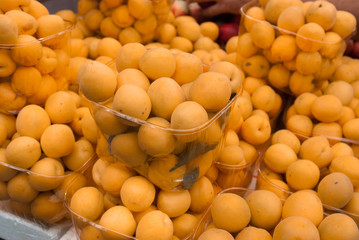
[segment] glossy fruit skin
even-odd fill
[[[238,35],[238,31],[239,25],[236,23],[225,23],[221,25],[219,29],[220,33],[219,34],[219,39],[224,42],[226,42],[232,37]]]

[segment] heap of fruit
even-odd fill
[[[81,239],[97,238],[186,239],[198,228],[195,238],[250,239],[252,235],[266,239],[289,239],[299,233],[303,238],[326,239],[328,235],[338,239],[333,224],[342,223],[340,233],[357,240],[359,230],[350,217],[358,213],[358,143],[358,75],[357,60],[343,56],[345,41],[356,26],[351,13],[337,10],[327,1],[302,2],[298,0],[266,0],[245,6],[239,36],[231,37],[222,50],[217,43],[219,32],[218,26],[212,22],[198,23],[192,16],[174,16],[167,1],[131,0],[78,0],[78,13],[63,9],[52,16],[41,3],[34,0],[1,1],[0,27],[6,33],[0,36],[1,60],[5,67],[0,72],[0,108],[7,113],[0,113],[0,199],[9,199],[13,210],[19,214],[52,223],[61,221],[67,213],[63,205],[65,190],[68,194],[66,201]],[[263,155],[256,191],[230,195],[219,191],[235,186],[247,187],[252,179],[255,163]],[[287,96],[276,88],[297,96],[285,114],[284,126],[291,130],[276,131]],[[88,172],[89,178],[81,174],[95,151],[99,156]],[[348,214],[330,214],[323,206]],[[32,32],[25,32],[25,22],[30,22]],[[200,229],[201,216],[206,228]],[[64,22],[72,22],[71,31]],[[269,140],[273,141],[270,146],[262,145]],[[299,231],[297,225],[301,224],[306,227]],[[31,39],[31,44],[19,44]],[[56,32],[67,34],[52,35]]]
[[[20,110],[25,104],[32,104],[43,105],[50,94],[67,88],[67,81],[65,73],[67,70],[69,62],[69,37],[71,24],[68,23],[59,16],[53,14],[49,14],[48,10],[40,3],[36,1],[2,1],[0,4],[0,27],[1,31],[0,42],[0,57],[1,61],[0,84],[0,110],[3,112]]]
[[[265,190],[251,190],[239,188],[232,188],[219,193],[202,219],[199,227],[196,232],[196,238],[200,240],[212,239],[235,240],[261,239],[266,240],[309,239],[317,240],[332,239],[357,239],[359,236],[359,230],[354,220],[346,214],[340,213],[334,213],[328,216],[324,217],[323,207],[320,199],[314,191],[306,190],[301,190],[294,193],[285,200],[281,199],[271,191]]]
[[[247,5],[242,14],[243,15],[238,44],[237,60],[247,75],[264,79],[273,86],[291,93],[296,96],[306,92],[312,92],[321,88],[323,84],[331,78],[340,62],[345,49],[345,40],[356,30],[356,18],[350,13],[345,11],[337,10],[335,6],[328,1],[303,2],[299,0],[293,1],[269,0],[271,1],[260,1],[260,5]]]
[[[91,132],[96,126],[92,125],[90,112],[88,108],[80,105],[81,98],[76,93],[68,91],[57,91],[48,97],[43,107],[33,104],[27,105],[20,110],[16,117],[0,113],[0,122],[1,136],[0,161],[1,200],[10,200],[11,207],[17,214],[33,218],[48,223],[60,222],[67,214],[63,202],[66,191],[76,190],[76,185],[72,183],[76,179],[78,188],[85,185],[87,180],[82,174],[95,154],[95,146],[91,141]]]
[[[329,137],[331,143],[335,143],[344,138],[354,143],[359,141],[359,136],[357,130],[356,130],[359,123],[359,113],[357,88],[359,81],[350,82],[343,80],[338,80],[330,83],[324,90],[324,94],[319,96],[312,93],[303,93],[296,98],[293,103],[288,109],[286,113],[285,120],[286,127],[293,132],[306,136],[314,136],[323,135]]]
[[[117,76],[109,66],[96,61],[87,62],[79,69],[79,86],[83,95],[95,104],[93,111],[94,118],[99,128],[105,135],[109,142],[110,153],[115,156],[121,161],[138,170],[141,174],[149,177],[151,181],[165,189],[170,190],[181,184],[181,180],[184,175],[198,167],[196,175],[191,176],[195,179],[204,175],[213,162],[216,155],[214,150],[221,141],[226,123],[226,117],[231,106],[231,95],[241,88],[241,76],[240,71],[235,65],[228,62],[217,62],[208,72],[204,72],[201,60],[195,55],[184,52],[174,52],[162,47],[155,47],[147,49],[141,43],[130,43],[121,47],[116,59]],[[164,179],[158,180],[156,175],[163,175]],[[168,177],[166,172],[173,168]],[[103,88],[98,88],[100,83]]]
[[[157,239],[171,239],[173,235],[179,239],[184,239],[189,238],[197,225],[202,214],[209,206],[220,189],[215,184],[209,175],[200,177],[193,186],[187,190],[168,191],[159,189],[150,181],[146,178],[137,174],[133,169],[127,167],[118,161],[114,161],[106,157],[98,159],[95,163],[90,174],[95,185],[88,185],[79,189],[68,199],[67,203],[70,210],[73,214],[75,224],[79,229],[80,235],[80,239],[88,239],[90,234],[100,238],[102,237],[118,239],[119,238],[128,238],[135,236],[139,239],[150,239],[155,237]],[[80,217],[86,217],[86,220]]]

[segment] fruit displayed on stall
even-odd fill
[[[15,117],[1,113],[2,122],[8,127],[9,133],[1,147],[1,181],[5,184],[7,193],[1,200],[9,200],[14,204],[20,204],[30,212],[24,212],[14,209],[18,213],[48,223],[60,222],[67,214],[63,204],[66,191],[74,191],[86,184],[81,174],[95,155],[95,145],[77,130],[85,128],[76,116],[82,107],[76,104],[78,95],[64,91],[59,91],[50,95],[46,100],[44,107],[33,104],[27,105],[21,109]],[[70,189],[70,187],[74,178],[79,179],[77,187],[74,183]],[[88,116],[91,117],[89,110],[86,107]],[[49,212],[45,209],[53,209]]]
[[[52,14],[39,1],[0,2],[0,66],[0,142],[0,200],[7,200],[14,213],[48,224],[56,224],[69,219],[69,211],[80,239],[102,238],[109,239],[247,239],[255,237],[262,239],[325,239],[345,233],[348,239],[358,239],[358,186],[359,182],[358,147],[358,96],[358,44],[351,38],[357,22],[351,13],[337,9],[331,2],[319,0],[310,2],[273,0],[252,2],[244,6],[240,22],[220,23],[209,20],[200,22],[190,14],[207,4],[187,6],[185,1],[159,1],[139,0],[117,1],[79,0],[77,12],[65,9]],[[239,194],[234,188],[250,186],[255,177],[257,190],[241,189]],[[341,230],[330,227],[340,222]]]
[[[277,88],[297,96],[305,92],[314,92],[322,87],[330,78],[339,64],[346,47],[345,42],[356,29],[356,19],[351,13],[339,10],[331,3],[327,1],[316,1],[311,4],[304,4],[300,1],[287,1],[283,2],[272,0],[264,6],[253,3],[243,8],[241,29],[239,35],[237,58],[238,62],[248,76],[262,78]],[[283,77],[280,81],[276,79],[274,73]],[[343,19],[347,19],[347,24],[343,25]]]
[[[63,78],[67,78],[66,73],[69,57],[69,48],[68,43],[70,32],[71,24],[55,14],[50,14],[42,4],[36,1],[15,1],[12,5],[7,2],[0,3],[2,4],[1,24],[0,28],[2,33],[0,44],[2,68],[0,76],[1,80],[0,90],[1,92],[1,99],[0,108],[1,112],[17,112],[27,104],[34,104],[43,105],[48,95],[58,90],[63,90],[67,87],[62,85]]]
[[[339,236],[342,229],[346,229],[347,239],[356,239],[359,235],[359,230],[354,220],[347,215],[342,213],[335,213],[328,215],[324,212],[321,200],[314,191],[306,190],[298,191],[292,194],[286,199],[280,199],[277,195],[270,191],[266,190],[251,190],[243,188],[229,188],[219,193],[203,216],[195,233],[195,239],[229,239],[227,240],[255,239],[330,239],[330,236]],[[343,221],[341,228],[331,228],[328,226],[329,222],[334,222],[340,219]]]

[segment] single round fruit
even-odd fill
[[[255,227],[264,229],[269,230],[273,229],[279,222],[281,218],[282,208],[282,203],[279,197],[274,193],[270,191],[266,190],[255,190],[246,197],[246,201],[251,211],[251,219],[250,223]]]
[[[32,166],[30,170],[31,172],[29,176],[29,181],[32,187],[38,191],[46,191],[53,190],[61,184],[64,179],[64,168],[61,162],[55,159],[46,157],[39,160]]]
[[[230,80],[227,76],[221,73],[215,72],[207,72],[199,75],[193,83],[190,88],[189,93],[189,99],[198,103],[202,105],[207,111],[212,112],[216,112],[220,110],[225,107],[229,100],[231,96],[232,89],[231,85]]]
[[[164,118],[168,120],[171,118],[171,114],[178,105],[186,100],[184,92],[178,83],[174,79],[167,77],[160,77],[150,85],[147,91],[147,93],[151,101],[152,112],[155,116]]]
[[[351,181],[348,176],[343,173],[337,172],[333,172],[324,177],[319,183],[317,191],[319,197],[323,203],[336,208],[341,208],[345,206],[350,200],[353,194],[353,185]]]
[[[295,152],[288,145],[281,143],[277,143],[272,145],[265,151],[264,158],[264,162],[268,168],[278,173],[285,173],[290,164],[291,164],[296,161],[297,161],[297,156]]]
[[[269,232],[264,229],[260,228],[257,228],[252,226],[248,226],[240,231],[235,238],[235,240],[250,240],[248,239],[255,240],[272,240],[272,237]]]
[[[17,116],[16,121],[16,129],[19,134],[23,136],[27,136],[35,138],[36,140],[40,140],[40,138],[45,129],[51,124],[51,121],[47,112],[41,107],[37,105],[31,104],[30,104],[21,109]]]
[[[276,227],[274,230],[273,235],[273,240],[320,240],[320,236],[317,228],[311,221],[304,217],[300,216],[292,216],[282,220]]]
[[[24,168],[29,168],[34,165],[35,162],[40,158],[41,154],[41,147],[39,142],[35,139],[31,137],[25,136],[19,136],[10,142],[6,148],[6,153],[5,151],[6,158],[8,163],[17,167]]]
[[[318,227],[319,232],[321,240],[354,240],[359,238],[359,231],[356,222],[349,216],[342,213],[334,213],[332,214],[331,214],[325,218],[323,220]]]
[[[215,240],[219,239],[224,240],[234,240],[233,235],[232,237],[231,233],[226,230],[219,228],[217,228],[213,227],[215,228],[210,228],[206,230],[199,236],[198,240]]]
[[[134,176],[127,179],[123,184],[120,191],[121,199],[124,205],[130,210],[135,212],[139,212],[145,210],[151,205],[155,198],[156,191],[154,185],[145,178],[141,176]]]
[[[116,88],[117,83],[115,74],[111,68],[103,63],[96,61],[89,61],[84,63],[80,69],[78,73],[78,81],[81,92],[86,96],[89,100],[97,102],[102,102],[108,99],[114,95]]]
[[[291,188],[295,190],[312,189],[316,186],[319,181],[320,175],[320,169],[313,161],[302,159],[299,160],[294,162],[288,166],[286,173],[286,180],[288,184]]]
[[[159,210],[155,210],[147,213],[142,217],[137,226],[136,231],[136,238],[144,240],[150,240],[154,239],[163,240],[171,240],[173,235],[173,225],[172,221],[167,214],[166,214]]]
[[[135,85],[129,84],[125,84],[118,89],[115,94],[112,105],[113,109],[119,112],[130,116],[136,118],[143,120],[147,119],[151,112],[151,108],[152,106],[150,98],[146,92],[142,88]],[[135,98],[132,96],[136,96]]]
[[[136,223],[134,218],[130,210],[124,206],[114,206],[104,212],[100,219],[99,224],[105,228],[106,228],[111,230],[115,232],[108,231],[110,232],[105,232],[104,235],[110,238],[114,237],[115,238],[121,236],[118,234],[123,234],[128,236],[132,236],[135,232],[136,228]]]
[[[139,67],[150,79],[155,80],[161,77],[171,77],[174,73],[176,69],[176,62],[175,57],[168,49],[161,47],[152,48],[147,50],[140,58],[139,63]]]
[[[299,190],[290,195],[286,200],[283,205],[282,214],[283,219],[293,216],[301,216],[306,218],[310,220],[315,226],[319,225],[323,218],[323,208],[322,203],[320,199],[314,191],[310,190]]]
[[[96,188],[94,187],[84,187],[82,188],[81,188],[75,192],[71,199],[70,205],[70,209],[77,214],[91,221],[96,221],[103,211],[104,205],[104,201],[102,193]]]
[[[158,209],[165,213],[170,217],[173,218],[173,217],[177,217],[185,213],[186,213],[190,206],[191,202],[191,198],[190,194],[188,190],[168,191],[161,190],[157,195],[157,205]]]
[[[74,134],[72,130],[68,125],[62,124],[53,124],[46,128],[41,136],[40,141],[41,147],[44,153],[49,157],[56,158],[63,157],[72,153],[74,146],[75,142],[75,138]]]
[[[248,225],[250,221],[251,216],[251,212],[249,207],[245,199],[244,199],[239,195],[232,193],[222,193],[215,198],[212,203],[211,211],[211,215],[214,223],[217,227],[228,231],[229,232],[235,232],[239,231]]]

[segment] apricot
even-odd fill
[[[158,117],[148,118],[147,122],[151,124],[145,124],[140,127],[138,131],[138,143],[141,149],[146,153],[152,156],[158,156],[171,154],[175,148],[175,139],[173,135],[166,129],[170,127],[170,123],[166,120]]]
[[[173,170],[172,168],[176,166],[180,160],[176,155],[172,154],[171,155],[160,157],[155,157],[151,162],[147,174],[148,179],[157,186],[161,187],[161,189],[169,190],[169,191],[174,189],[182,184],[183,178],[186,172],[187,166],[183,165]]]
[[[45,103],[45,107],[44,108],[48,114],[50,118],[52,123],[57,124],[62,124],[69,123],[73,120],[76,109],[76,107],[75,102],[74,102],[72,97],[65,91],[59,91],[50,95],[47,99]]]
[[[306,218],[310,220],[315,226],[319,225],[323,218],[323,208],[321,199],[317,195],[314,191],[306,190],[300,190],[295,192],[287,198],[283,205],[282,214],[283,219],[293,216],[301,216]]]
[[[192,214],[186,213],[174,219],[173,220],[173,230],[174,236],[178,236],[180,238],[184,238],[190,235],[193,231],[193,229],[195,229],[198,222],[198,218],[194,215]]]
[[[128,5],[122,5],[120,6],[119,6],[112,11],[112,20],[118,27],[123,28],[131,26],[134,23],[135,19],[130,13]]]
[[[34,200],[39,193],[39,192],[32,187],[29,182],[28,174],[24,172],[21,172],[11,179],[9,181],[7,185],[7,187],[8,193],[11,199],[21,203],[29,203]]]
[[[99,225],[104,227],[113,231],[113,232],[109,231],[104,233],[105,236],[112,237],[117,235],[119,234],[117,233],[126,235],[131,236],[135,233],[136,227],[136,223],[134,218],[130,210],[124,206],[115,206],[111,208],[104,212],[100,219],[99,224]]]
[[[185,52],[189,53],[194,52],[193,49],[194,47],[192,42],[188,39],[184,37],[178,36],[176,36],[172,38],[169,43],[171,49],[177,49],[182,51]],[[207,51],[202,50],[205,52]],[[196,54],[195,54],[195,55],[199,56]],[[196,51],[198,51],[197,49]]]
[[[37,19],[38,23],[38,28],[36,32],[36,36],[39,38],[43,38],[46,37],[59,33],[63,32],[66,28],[66,26],[64,21],[60,16],[53,14],[49,14],[51,15],[46,15],[42,16]],[[51,42],[46,41],[46,44],[52,45]]]
[[[101,56],[107,56],[111,58],[112,59],[116,58],[116,56],[122,45],[119,41],[113,38],[109,37],[103,37],[98,44],[98,54]]]
[[[153,12],[153,5],[151,1],[147,0],[129,0],[128,3],[127,3],[130,14],[136,18],[137,19],[143,20],[149,17]]]
[[[203,124],[208,121],[208,115],[205,109],[198,103],[194,101],[186,101],[182,103],[181,103],[176,107],[172,113],[171,118],[171,128],[178,129],[189,129],[201,126]],[[198,136],[193,135],[191,136],[177,136],[177,138],[180,137],[183,142],[183,140],[187,141],[191,141]]]
[[[294,162],[288,166],[286,173],[286,180],[288,184],[291,188],[295,190],[312,189],[316,186],[319,181],[320,173],[319,167],[313,162],[312,161],[303,159],[304,160],[299,160]]]
[[[11,44],[15,43],[17,38],[18,38],[19,33],[17,25],[15,21],[10,17],[4,14],[0,14],[0,22],[1,22],[0,26],[0,30],[1,34],[0,41],[1,44]]]
[[[3,163],[8,164],[6,157],[6,149],[4,148],[0,148],[0,181],[2,182],[6,182],[13,178],[13,177],[19,172],[14,169],[2,164]]]
[[[198,240],[212,240],[219,239],[228,240],[232,240],[234,239],[230,232],[229,232],[226,230],[219,228],[214,227],[212,228],[207,229],[199,236]]]
[[[299,156],[303,159],[307,159],[312,161],[320,168],[322,168],[329,165],[333,158],[333,152],[330,146],[329,142],[327,138],[323,136],[313,136],[303,141],[300,149]]]
[[[179,85],[182,85],[186,83],[193,82],[203,71],[202,63],[200,59],[200,58],[195,55],[189,53],[183,52],[181,52],[175,55],[176,63],[176,69],[172,77]]]
[[[336,22],[337,10],[335,6],[335,5],[330,2],[322,1],[315,1],[313,4],[309,5],[305,14],[306,21],[309,22],[314,22],[319,24],[326,31],[332,28]]]
[[[246,200],[239,195],[232,193],[222,193],[215,198],[212,203],[211,211],[211,215],[214,223],[217,227],[225,230],[231,232],[235,232],[239,231],[245,227],[250,221],[251,216],[251,212]]]
[[[245,120],[242,125],[240,133],[244,140],[251,144],[256,145],[261,144],[268,140],[270,137],[271,131],[271,127],[268,119],[260,115],[252,115]]]
[[[320,235],[320,239],[323,240],[346,239],[351,239],[353,240],[358,238],[359,236],[359,231],[357,225],[356,225],[354,220],[349,216],[345,214],[341,213],[333,213],[323,219],[323,220],[318,227],[318,230]],[[332,227],[334,226],[339,226],[336,228]]]
[[[219,33],[219,28],[217,24],[211,21],[205,21],[200,24],[200,31],[202,35],[208,37],[212,40],[214,41],[217,40]]]
[[[120,162],[114,162],[107,166],[103,173],[103,175],[101,178],[101,184],[104,190],[115,196],[120,196],[121,186],[122,188],[123,183],[129,178],[135,175],[135,171],[127,167],[123,164]]]
[[[207,111],[211,111],[216,112],[223,108],[228,102],[230,98],[232,90],[231,84],[229,78],[225,75],[220,73],[214,72],[207,72],[199,75],[193,83],[190,88],[189,95],[190,100],[197,102],[203,106]]]
[[[171,77],[174,73],[176,69],[176,60],[172,53],[168,49],[161,47],[152,48],[147,50],[141,57],[139,61],[139,67],[146,75],[148,77],[153,80],[157,79],[161,77]]]
[[[62,159],[64,164],[68,169],[73,171],[81,169],[81,167],[85,166],[86,163],[90,161],[90,159],[94,156],[95,152],[95,150],[91,143],[91,142],[84,138],[81,138],[76,141],[75,140],[73,151]]]
[[[319,197],[323,203],[336,208],[341,208],[345,206],[350,200],[353,194],[353,185],[349,177],[343,173],[339,172],[334,172],[327,175],[319,182],[317,191]]]
[[[305,239],[319,240],[320,238],[319,232],[315,225],[309,220],[307,218],[300,216],[292,216],[282,220],[275,228],[273,234],[273,240],[292,240],[300,238]]]
[[[189,190],[189,191],[191,198],[190,210],[196,213],[200,213],[207,209],[211,203],[215,196],[214,190],[210,180],[206,176],[202,176],[197,180]]]
[[[134,176],[127,179],[123,184],[121,188],[121,199],[124,205],[129,209],[134,212],[138,212],[143,211],[149,207],[150,207],[153,202],[155,198],[156,192],[154,185],[149,181],[145,178],[141,176]]]
[[[18,28],[18,34],[20,35],[25,34],[30,35],[34,35],[36,32],[38,27],[38,23],[35,17],[34,17],[28,13],[27,13],[23,11],[14,9],[7,12],[4,14],[6,15],[13,19],[16,23]]]
[[[70,203],[70,209],[74,212],[87,219],[93,221],[97,219],[99,217],[103,210],[103,205],[104,205],[102,193],[97,189],[93,187],[83,187],[76,191],[72,197]]]
[[[185,102],[185,96],[183,91],[178,83],[174,79],[166,77],[159,78],[148,87],[147,93],[151,101],[152,109],[151,108],[152,113],[159,117],[165,118],[166,119],[170,119],[173,112],[176,107],[181,103]],[[162,99],[166,99],[165,103]]]
[[[6,158],[9,164],[22,168],[29,168],[40,158],[41,154],[41,150],[40,143],[35,139],[31,137],[25,136],[20,136],[10,142],[6,148]]]
[[[254,239],[271,240],[272,238],[272,237],[269,232],[264,229],[260,228],[258,228],[251,226],[249,226],[243,229],[236,235],[235,240],[239,240]]]
[[[59,186],[62,183],[64,174],[64,168],[61,162],[55,159],[46,157],[39,160],[32,166],[30,170],[31,172],[29,176],[29,181],[32,187],[38,191],[47,191],[52,190]]]
[[[50,75],[43,75],[42,78],[40,85],[35,94],[32,95],[28,97],[27,98],[28,103],[35,104],[43,106],[49,96],[57,91],[57,83],[55,79]]]
[[[128,43],[141,43],[141,35],[139,32],[139,31],[132,27],[125,27],[119,34],[119,42],[123,45],[127,44]]]
[[[52,124],[45,129],[40,139],[41,147],[44,153],[49,157],[55,158],[62,157],[70,154],[73,150],[75,142],[75,137],[72,130],[68,125],[62,124]]]
[[[112,106],[114,110],[120,112],[129,116],[143,120],[147,119],[151,112],[152,106],[151,100],[149,96],[146,91],[139,87],[135,85],[129,84],[125,84],[116,90],[114,97]],[[134,95],[137,98],[133,98]]]
[[[38,63],[40,60],[42,56],[43,52],[42,46],[39,40],[38,40],[34,37],[29,35],[23,34],[24,35],[19,35],[15,42],[13,43],[18,44],[22,47],[12,48],[11,51],[11,56],[13,60],[19,64],[26,66],[32,66]]]
[[[168,215],[163,212],[159,210],[155,210],[147,213],[142,217],[138,224],[136,228],[136,235],[135,233],[136,238],[146,240],[155,239],[153,238],[160,240],[168,240],[172,239],[173,233],[173,224],[171,220]]]
[[[91,61],[84,63],[80,69],[78,74],[79,84],[80,89],[85,96],[90,100],[97,102],[101,102],[106,100],[113,96],[116,89],[117,82],[115,73],[113,72],[111,68],[104,64],[100,62],[96,61]]]

